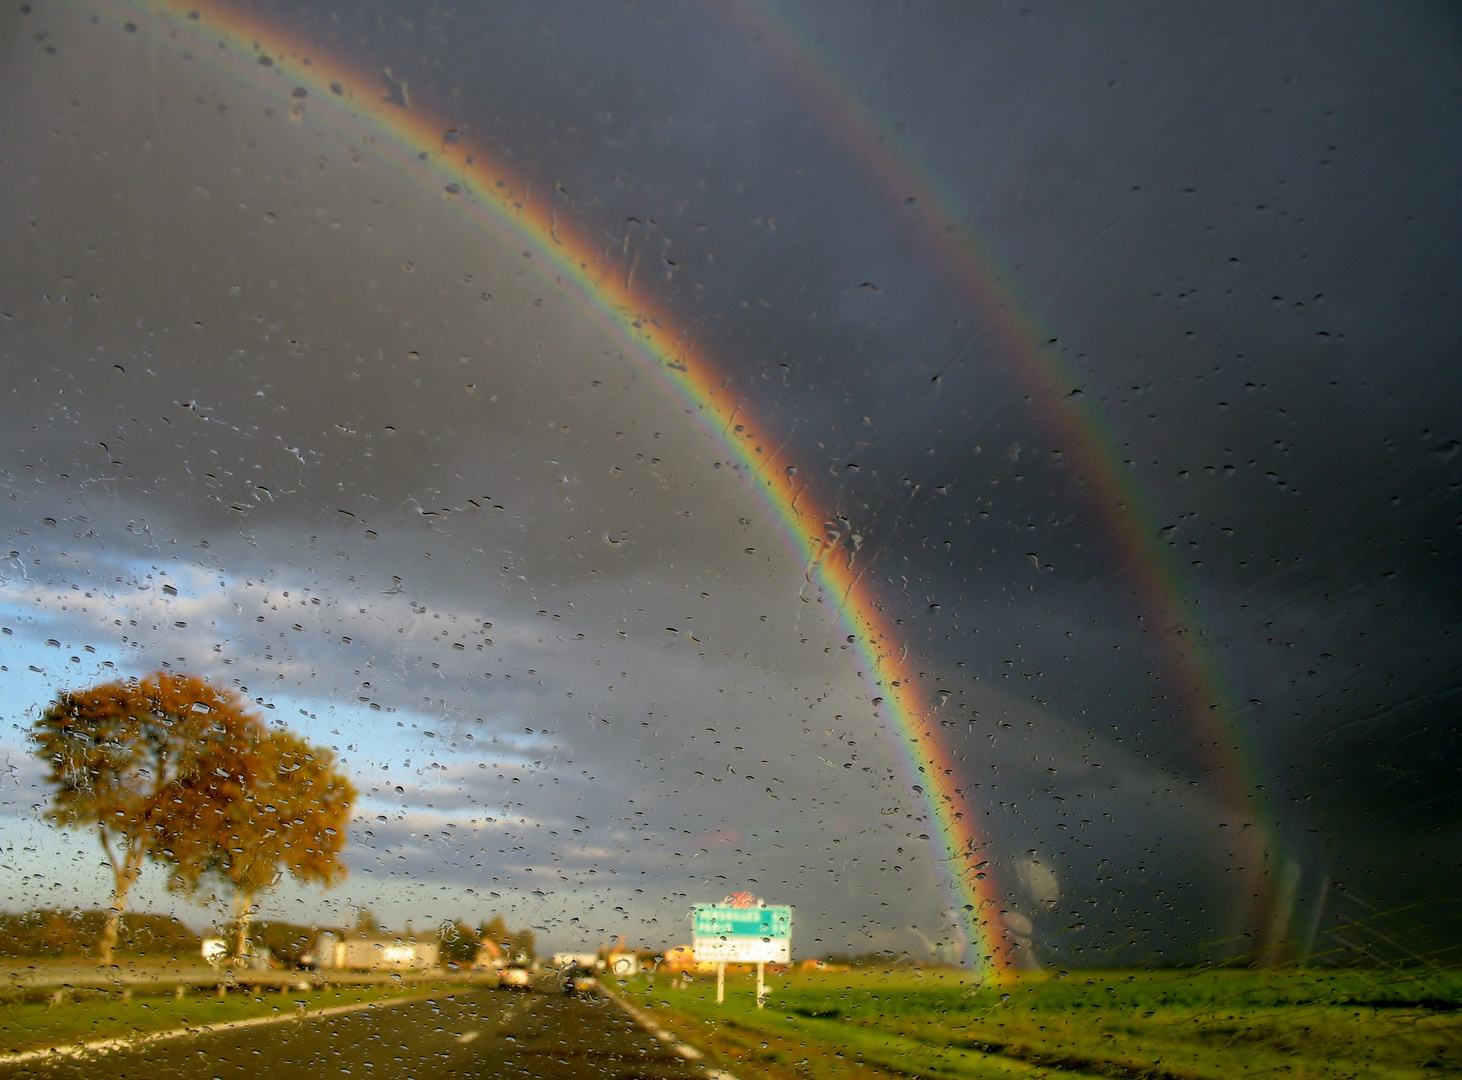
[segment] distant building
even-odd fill
[[[696,964],[693,948],[688,945],[678,945],[667,949],[664,955],[664,965],[669,971],[678,972],[695,969]]]
[[[584,970],[595,970],[601,965],[596,953],[575,953],[561,952],[552,954],[552,967],[562,969],[574,966]]]
[[[495,970],[500,969],[508,964],[508,958],[502,945],[488,937],[484,937],[478,941],[479,948],[474,961],[473,967],[479,969]]]
[[[615,976],[627,976],[639,974],[641,967],[638,956],[632,952],[610,952],[606,958],[606,968],[609,973]]]
[[[343,938],[326,931],[318,937],[314,956],[319,967],[352,970],[420,970],[437,966],[439,962],[439,946],[437,942],[421,942],[407,941],[400,938]]]
[[[214,967],[220,967],[226,964],[233,966],[246,965],[249,969],[257,971],[267,970],[271,964],[271,949],[246,941],[247,952],[243,958],[230,958],[228,954],[228,941],[223,938],[206,938],[201,941],[201,954],[204,960]]]

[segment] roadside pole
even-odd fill
[[[764,963],[759,961],[756,966],[757,970],[756,1006],[759,1010],[764,1007],[765,986],[764,985]]]
[[[717,963],[717,1005],[723,1004],[724,1000],[725,972],[725,961]]]

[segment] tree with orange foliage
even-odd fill
[[[273,888],[287,874],[303,884],[333,885],[347,874],[341,856],[346,838],[345,826],[357,791],[335,764],[332,753],[282,728],[268,728],[260,724],[246,744],[235,746],[229,768],[197,774],[184,782],[181,808],[166,836],[174,855],[170,887],[196,894],[211,885],[231,895],[233,914],[232,956],[242,956],[246,949],[249,922],[259,896]]]
[[[242,954],[253,902],[287,872],[300,881],[330,885],[343,876],[344,827],[356,792],[328,752],[282,729],[270,729],[242,696],[186,675],[160,672],[142,679],[105,683],[87,690],[61,692],[34,725],[31,736],[55,789],[48,817],[67,827],[97,826],[113,875],[113,899],[96,950],[99,962],[110,963],[128,893],[149,857],[171,865],[170,887],[197,893],[206,883],[219,882],[233,894],[236,930],[233,952]]]
[[[79,691],[62,691],[36,721],[30,734],[37,754],[49,768],[48,779],[55,789],[47,817],[72,829],[96,825],[113,877],[112,901],[95,949],[98,962],[110,964],[127,898],[148,857],[173,858],[166,842],[184,785],[221,760],[200,753],[200,748],[228,745],[233,734],[249,725],[236,696],[188,676],[160,672],[141,680],[114,681]]]

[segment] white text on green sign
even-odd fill
[[[737,908],[721,904],[703,904],[695,906],[693,914],[693,936],[700,938],[723,937],[790,938],[792,910],[790,906],[772,906],[752,908]]]

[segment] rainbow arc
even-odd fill
[[[778,450],[783,441],[760,428],[751,410],[689,330],[634,282],[634,272],[595,243],[549,198],[528,198],[526,185],[501,158],[408,96],[404,86],[300,39],[290,28],[217,0],[158,0],[146,8],[120,0],[84,4],[122,22],[152,14],[158,35],[194,57],[232,69],[284,99],[295,117],[310,116],[371,137],[373,149],[398,158],[492,236],[535,251],[538,263],[619,334],[686,411],[696,416],[780,526],[823,598],[837,609],[883,724],[927,809],[932,835],[978,968],[998,975],[1013,964],[1011,939],[1000,917],[1001,897],[973,801],[960,785],[960,767],[934,719],[938,696],[905,652],[903,635],[852,558],[835,520]],[[870,179],[900,201],[912,195],[927,204],[919,237],[937,258],[950,288],[970,302],[997,333],[998,349],[1042,399],[1060,403],[1049,414],[1126,557],[1138,605],[1170,647],[1171,662],[1229,803],[1255,817],[1246,862],[1259,874],[1273,836],[1216,667],[1203,643],[1173,560],[1157,541],[1157,523],[1126,465],[1116,455],[1090,397],[1069,399],[1080,380],[1047,345],[1051,339],[1015,300],[966,218],[898,134],[850,92],[820,53],[789,24],[752,5],[734,9],[754,29],[798,92],[866,162]]]

